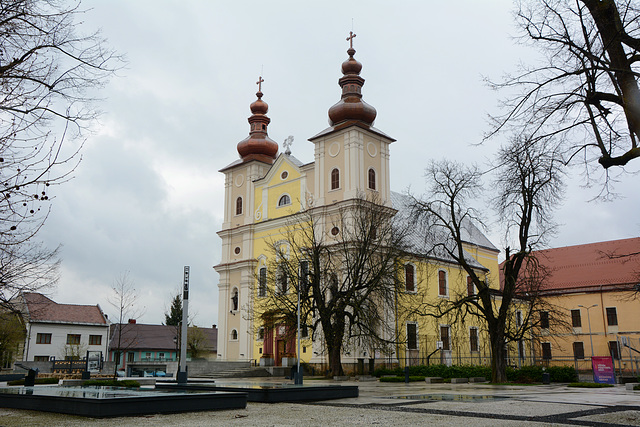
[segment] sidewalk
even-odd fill
[[[269,404],[249,403],[244,410],[223,411],[95,420],[85,418],[35,412],[0,409],[0,426],[35,426],[54,425],[75,426],[88,425],[111,426],[161,426],[178,425],[201,426],[330,426],[361,425],[407,426],[418,425],[476,426],[545,425],[585,425],[596,426],[613,425],[640,426],[640,392],[627,391],[623,386],[599,389],[584,389],[570,388],[560,385],[512,386],[493,386],[485,384],[450,384],[351,382],[336,383],[322,380],[306,380],[305,383],[359,385],[360,396],[355,398],[300,404]],[[236,379],[247,383],[264,382],[287,382],[285,379]]]

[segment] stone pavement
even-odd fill
[[[556,385],[518,386],[493,386],[486,384],[467,384],[381,383],[374,381],[338,383],[360,386],[360,396],[356,398],[307,403],[262,404],[249,402],[244,410],[223,411],[94,420],[78,417],[18,410],[0,409],[0,426],[32,426],[57,425],[72,426],[89,425],[122,426],[136,425],[145,426],[183,425],[196,426],[310,426],[379,425],[405,426],[420,425],[472,426],[553,425],[607,426],[611,425],[640,426],[640,392],[627,391],[623,386],[599,389],[579,389]],[[305,380],[305,384],[327,384],[325,380]],[[287,382],[281,379],[271,379],[272,382]],[[257,380],[245,379],[249,384]],[[258,382],[266,382],[262,377]]]

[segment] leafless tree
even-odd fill
[[[506,382],[506,344],[523,340],[541,321],[539,313],[545,311],[561,321],[557,311],[538,296],[549,273],[537,263],[531,252],[545,241],[545,237],[553,230],[552,213],[562,196],[562,181],[561,162],[552,151],[547,151],[545,146],[533,144],[528,140],[515,139],[512,144],[500,151],[496,179],[493,187],[497,194],[493,201],[508,238],[514,231],[517,235],[515,250],[508,246],[505,251],[506,260],[501,264],[503,283],[490,282],[481,274],[482,266],[464,249],[474,228],[482,223],[480,213],[470,205],[482,192],[481,173],[477,168],[446,161],[432,163],[427,169],[427,179],[431,186],[430,193],[420,200],[415,198],[413,204],[414,217],[420,229],[425,231],[425,238],[431,250],[430,255],[454,260],[465,272],[472,282],[476,292],[459,292],[445,299],[424,302],[421,314],[434,317],[454,316],[459,321],[470,315],[480,319],[486,325],[491,347],[492,382]],[[515,311],[521,311],[521,316],[516,316]]]
[[[499,83],[490,82],[491,87],[508,90],[512,94],[504,101],[504,114],[492,118],[495,123],[489,137],[504,129],[517,132],[533,142],[548,141],[551,136],[556,139],[563,155],[568,162],[578,156],[589,166],[596,158],[604,169],[623,165],[640,156],[640,91],[638,83],[640,68],[640,9],[634,0],[556,0],[528,1],[518,1],[517,21],[523,32],[521,39],[523,43],[540,49],[544,57],[543,63],[531,66],[523,66],[517,74],[507,76]]]
[[[341,356],[345,346],[371,349],[385,347],[395,341],[393,323],[388,317],[395,300],[397,281],[397,262],[404,253],[406,232],[395,225],[393,218],[394,210],[382,205],[374,198],[359,197],[335,206],[312,208],[294,218],[285,229],[281,240],[270,242],[272,250],[265,277],[257,277],[256,297],[253,302],[254,322],[257,326],[271,327],[275,324],[284,324],[295,335],[297,320],[297,298],[300,297],[301,323],[310,328],[313,337],[321,337],[325,342],[332,375],[344,375]]]
[[[122,59],[106,48],[106,44],[98,32],[86,35],[80,34],[79,19],[83,13],[79,1],[47,0],[15,0],[0,2],[0,86],[2,94],[0,98],[0,233],[1,245],[18,244],[30,238],[40,229],[49,211],[49,186],[67,181],[78,163],[82,134],[100,113],[93,105],[95,98],[94,89],[100,88],[122,63]],[[78,137],[79,144],[72,142]]]
[[[53,288],[58,283],[60,262],[59,255],[59,248],[52,250],[45,248],[42,243],[28,241],[18,244],[2,245],[3,236],[0,234],[0,310],[20,311],[14,303],[19,294],[26,292],[44,292]]]
[[[139,296],[134,283],[129,276],[129,272],[123,272],[116,278],[112,287],[112,294],[108,301],[117,311],[118,321],[111,335],[109,349],[114,349],[118,351],[115,357],[114,377],[116,377],[121,358],[124,358],[126,350],[132,347],[137,340],[137,335],[129,330],[136,326],[128,321],[130,319],[137,320],[143,313],[144,307],[138,307],[138,300]]]

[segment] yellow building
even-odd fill
[[[543,296],[555,307],[554,312],[542,313],[540,332],[536,338],[537,357],[550,364],[575,364],[579,369],[591,370],[590,356],[613,356],[617,369],[639,373],[640,352],[640,319],[638,300],[640,293],[640,238],[625,239],[557,248],[535,252],[537,260],[550,274],[543,289]],[[626,343],[637,351],[629,349]]]
[[[222,261],[214,267],[220,275],[219,290],[219,324],[218,357],[223,360],[259,360],[262,365],[287,365],[297,358],[298,353],[290,334],[279,324],[259,325],[252,314],[255,304],[259,304],[267,286],[276,286],[267,280],[268,261],[272,253],[269,246],[283,237],[283,230],[293,221],[303,221],[305,211],[325,207],[328,215],[363,195],[374,198],[380,205],[401,213],[409,208],[407,197],[391,191],[389,170],[390,148],[395,140],[373,126],[377,111],[362,100],[363,79],[360,75],[362,65],[355,59],[352,45],[347,52],[349,57],[342,65],[343,76],[339,81],[342,91],[341,100],[328,110],[330,127],[308,139],[314,146],[314,162],[304,163],[292,156],[287,143],[285,152],[278,155],[278,144],[268,137],[268,107],[262,98],[260,77],[257,99],[251,106],[250,135],[238,144],[239,159],[221,170],[225,177],[224,223],[219,235],[222,240]],[[489,345],[482,325],[475,319],[454,323],[452,319],[431,320],[418,314],[416,308],[427,299],[445,298],[475,290],[467,285],[467,276],[459,266],[446,257],[427,256],[423,240],[416,229],[414,251],[408,252],[403,270],[405,286],[396,306],[384,308],[391,314],[388,339],[397,343],[386,348],[353,347],[343,355],[343,362],[356,364],[359,360],[373,358],[403,363],[422,363],[439,345],[443,350],[430,362],[461,363],[486,363],[489,358]],[[474,268],[498,288],[498,249],[472,224],[468,224],[465,250],[476,260]],[[322,339],[312,340],[303,333],[301,360],[310,363],[327,363]]]

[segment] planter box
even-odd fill
[[[469,379],[467,378],[451,378],[451,384],[455,384],[468,383],[469,381]]]
[[[425,381],[428,384],[439,383],[443,383],[444,381],[442,377],[427,377],[426,376]]]

